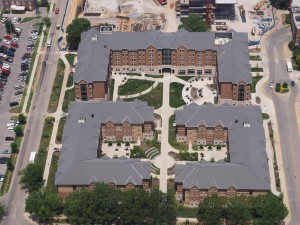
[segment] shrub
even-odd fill
[[[26,119],[24,115],[23,114],[19,114],[18,119],[19,123],[22,125],[26,124]]]
[[[23,136],[23,132],[22,127],[18,125],[18,126],[15,127],[14,130],[17,137],[22,137]]]
[[[200,149],[204,149],[204,146],[202,145],[200,145]]]
[[[131,143],[127,142],[126,141],[125,146],[130,146],[130,144]]]
[[[112,146],[112,142],[108,142],[108,146]]]
[[[219,151],[221,149],[221,145],[217,145],[216,149],[217,148]]]
[[[121,142],[117,142],[117,146],[121,146]]]
[[[13,171],[14,170],[14,166],[10,158],[7,162],[7,168],[9,171]]]
[[[215,162],[215,160],[213,156],[210,161],[211,162]]]
[[[284,88],[288,88],[288,85],[285,81],[282,86]],[[300,56],[300,55],[299,54],[299,56]]]
[[[208,149],[211,150],[212,148],[211,144],[210,146],[209,144]]]
[[[18,153],[19,149],[18,150],[18,146],[16,142],[12,142],[10,146],[11,146],[12,153],[15,153],[13,154]]]

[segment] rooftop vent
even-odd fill
[[[98,39],[98,38],[97,34],[94,34],[93,38],[92,36],[92,41],[97,41]]]
[[[250,127],[250,122],[244,122],[243,125],[243,127]]]
[[[85,121],[85,118],[79,118],[78,123],[83,123],[84,125]]]
[[[94,114],[91,114],[91,117],[94,118]]]

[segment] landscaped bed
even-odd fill
[[[161,107],[162,106],[163,92],[163,84],[161,83],[159,83],[152,91],[144,95],[142,95],[136,98],[127,98],[123,100],[128,101],[133,101],[134,99],[138,99],[142,101],[147,101],[149,106],[154,106],[155,109],[157,109]]]
[[[76,56],[77,55],[73,54],[69,53],[70,54],[66,54],[65,56],[70,65],[70,66],[74,66],[74,60]]]
[[[119,87],[118,91],[118,95],[123,95],[123,96],[135,94],[142,92],[146,90],[151,87],[154,83],[154,81],[143,80],[129,79],[128,79],[126,83],[120,86]]]
[[[75,89],[74,88],[67,90],[65,93],[64,99],[62,107],[63,112],[67,112],[66,113],[68,112],[68,107],[71,101],[75,101]]]
[[[56,143],[60,144],[62,142],[63,132],[64,126],[66,122],[66,117],[64,117],[60,118],[60,119],[57,132],[56,139]]]
[[[169,135],[168,140],[170,145],[176,149],[181,150],[187,150],[188,148],[187,144],[186,143],[178,142],[177,142],[175,134],[175,126],[174,128],[173,124],[175,121],[175,115],[172,115],[169,119]]]
[[[257,77],[253,77],[252,80],[251,89],[251,93],[255,93],[256,91],[256,85],[260,79],[262,79],[263,76],[255,76]]]
[[[182,91],[184,87],[184,85],[179,83],[173,82],[170,85],[170,106],[174,108],[177,108],[182,106],[186,104],[185,103],[182,97]]]

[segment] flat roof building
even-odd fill
[[[290,7],[291,13],[291,27],[293,39],[294,42],[295,40],[295,44],[298,45],[300,44],[300,0],[293,0],[291,4],[291,9]]]

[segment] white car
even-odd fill
[[[0,57],[6,58],[8,56],[6,54],[2,53],[0,53]]]
[[[19,42],[20,41],[19,38],[13,38],[13,42]]]
[[[270,83],[270,88],[274,88],[274,82],[272,80]]]
[[[3,17],[1,21],[1,23],[5,23],[8,19],[8,17]]]
[[[36,40],[37,38],[37,36],[32,36],[32,40]]]
[[[16,23],[18,20],[17,16],[16,18],[15,16],[12,21],[12,23]]]
[[[32,31],[31,34],[31,36],[37,36],[38,34],[38,32]]]
[[[7,128],[12,127],[16,127],[17,124],[15,123],[7,123]]]
[[[9,69],[10,69],[10,65],[9,65],[5,63],[3,63],[2,68]]]
[[[11,42],[5,39],[3,39],[3,43],[9,45],[11,44]]]

